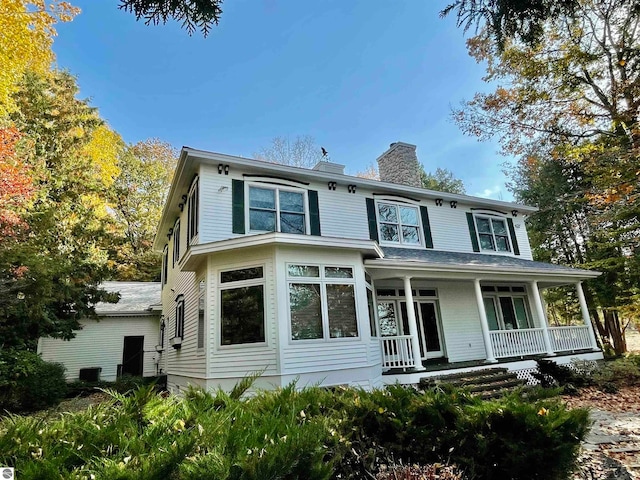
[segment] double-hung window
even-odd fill
[[[251,231],[275,231],[285,233],[305,234],[307,230],[305,192],[298,190],[281,187],[249,186],[249,225]]]
[[[501,252],[511,252],[511,248],[509,238],[509,234],[506,220],[502,218],[496,218],[485,216],[475,216],[475,220],[480,247],[483,250],[487,250]]]
[[[165,245],[164,250],[163,248],[162,263],[162,272],[161,270],[162,283],[161,281],[162,286],[166,285],[168,280],[168,245]]]
[[[422,244],[422,240],[420,232],[420,212],[417,206],[386,202],[381,201],[377,203],[377,209],[379,236],[381,242],[394,243],[405,245],[414,245],[418,246]]]
[[[200,351],[200,349],[204,349],[205,345],[205,296],[206,288],[204,280],[199,281],[198,312],[197,337],[197,347]]]
[[[220,341],[222,346],[230,345],[264,343],[266,339],[265,335],[264,290],[264,266],[256,266],[232,270],[222,271],[220,275],[220,316],[221,320]]]
[[[288,265],[287,270],[289,293],[289,298],[291,333],[291,340],[314,340],[359,337],[355,296],[355,282],[352,267],[321,266],[315,265]]]

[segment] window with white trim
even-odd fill
[[[164,250],[163,248],[162,265],[162,269],[161,273],[162,279],[161,285],[163,286],[167,284],[168,278],[168,245],[165,245]]]
[[[504,252],[511,252],[511,247],[509,237],[509,233],[506,219],[486,216],[474,215],[479,243],[481,250]]]
[[[221,320],[220,337],[221,346],[262,343],[266,342],[265,331],[265,309],[264,294],[265,282],[263,265],[220,272],[220,316]]]
[[[176,297],[175,318],[175,337],[182,339],[184,334],[184,317],[185,309],[184,296],[180,295]]]
[[[503,330],[524,329],[533,328],[528,299],[525,288],[521,286],[483,286],[482,287],[484,305],[490,330]]]
[[[287,272],[289,292],[291,339],[295,341],[302,340],[323,340],[359,337],[355,293],[355,281],[352,267],[313,265],[302,265],[292,264],[287,266]]]
[[[179,261],[180,257],[180,222],[181,221],[177,220],[174,226],[173,231],[173,257],[172,261],[174,266]]]
[[[188,201],[188,214],[187,218],[188,222],[187,234],[189,243],[198,233],[199,211],[199,179],[197,176],[193,181],[189,192]]]
[[[307,233],[306,196],[305,190],[279,186],[275,187],[251,185],[248,190],[248,200],[249,230],[254,231],[265,231],[302,234]]]
[[[413,245],[420,246],[423,242],[421,232],[420,214],[419,207],[407,204],[393,203],[379,200],[376,204],[376,212],[378,219],[378,224],[379,236],[381,243],[395,243],[405,245]]]
[[[198,313],[197,336],[197,349],[204,349],[205,345],[205,293],[206,289],[204,280],[199,281]]]

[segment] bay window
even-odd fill
[[[291,336],[291,340],[312,340],[346,338],[359,337],[355,296],[355,282],[352,267],[339,267],[308,265],[288,265],[287,272],[289,291],[289,297]]]
[[[231,345],[261,343],[265,343],[264,282],[264,270],[262,266],[220,272],[220,290],[221,346]]]

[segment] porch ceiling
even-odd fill
[[[406,276],[445,279],[477,279],[493,281],[537,280],[543,288],[575,282],[599,276],[599,272],[528,260],[511,256],[440,251],[433,250],[383,247],[384,258],[365,260],[365,265],[371,276],[375,279],[394,278]]]

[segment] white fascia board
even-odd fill
[[[160,314],[160,310],[152,310],[149,309],[141,311],[96,311],[96,315],[99,317],[156,317]]]
[[[189,250],[180,263],[181,270],[192,271],[208,254],[253,247],[276,245],[307,246],[337,249],[346,249],[355,250],[382,258],[383,252],[376,242],[369,240],[361,240],[333,237],[290,234],[273,232],[263,234],[251,235],[215,242],[190,246]]]
[[[507,277],[535,276],[537,278],[560,279],[570,279],[575,281],[599,277],[602,272],[582,270],[576,269],[574,273],[569,271],[561,272],[555,272],[544,269],[509,267],[500,267],[476,265],[469,266],[440,264],[426,265],[414,262],[400,262],[395,260],[373,259],[375,260],[364,260],[365,267],[386,270],[409,270],[435,273],[439,275],[443,278],[447,276],[471,275],[475,278],[482,278],[483,274],[488,274],[494,277],[497,275]],[[376,275],[371,275],[375,278]]]

